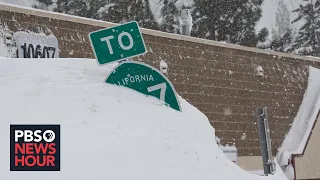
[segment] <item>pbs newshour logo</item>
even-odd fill
[[[10,125],[10,171],[60,171],[60,125]]]

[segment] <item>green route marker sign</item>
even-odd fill
[[[114,84],[119,86],[123,86],[135,90],[148,96],[153,96],[165,102],[169,106],[178,111],[182,111],[177,97],[177,94],[172,84],[166,76],[165,76],[155,68],[146,64],[138,62],[130,61],[126,61],[121,63],[112,70],[105,80],[105,83]]]
[[[135,20],[131,22],[114,27],[100,30],[90,33],[89,36],[90,42],[99,65],[101,65],[116,61],[119,61],[128,58],[144,54],[147,52],[144,41],[137,22]]]

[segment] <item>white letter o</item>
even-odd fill
[[[118,42],[120,46],[123,50],[128,50],[132,48],[133,46],[133,39],[131,35],[127,32],[123,32],[119,34],[118,38]],[[127,36],[128,37],[130,42],[129,46],[124,46],[122,42],[122,38],[123,36]]]

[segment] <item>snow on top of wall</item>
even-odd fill
[[[308,86],[303,99],[302,103],[290,129],[279,151],[287,151],[293,154],[302,154],[307,144],[307,141],[312,130],[314,124],[317,119],[318,114],[320,109],[320,83],[319,79],[320,75],[320,69],[315,68],[310,66],[309,69],[309,73]]]
[[[229,146],[227,143],[225,146],[221,145],[220,148],[221,150],[226,151],[237,151],[237,148],[233,145]]]
[[[8,160],[0,161],[0,179],[27,179],[40,180],[75,179],[79,180],[100,179],[125,180],[129,179],[150,180],[174,180],[178,179],[191,180],[199,179],[204,180],[220,179],[229,180],[254,180],[263,179],[284,180],[286,179],[279,166],[275,175],[262,177],[246,172],[227,159],[216,143],[213,128],[204,114],[183,99],[179,97],[183,112],[175,111],[154,97],[149,97],[127,88],[103,83],[103,79],[117,63],[105,66],[98,66],[95,60],[89,59],[31,59],[18,59],[0,58],[0,107],[1,111],[0,132],[0,144],[8,146],[10,124],[61,124],[61,163],[62,171],[58,173],[40,172],[33,173],[27,172],[9,172]],[[8,159],[9,147],[0,148],[0,159]]]

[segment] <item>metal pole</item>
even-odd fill
[[[272,148],[271,144],[270,131],[269,127],[267,111],[267,107],[264,107],[263,110],[264,116],[265,114],[265,118],[264,122],[266,135],[267,145],[268,158],[268,162],[270,169],[271,174],[274,174],[275,171],[272,157]]]
[[[126,61],[130,61],[132,60],[127,58],[119,61],[118,62],[119,64]]]
[[[263,163],[264,173],[267,177],[269,173],[270,174],[271,174],[271,170],[269,164],[269,160],[268,145],[266,133],[265,122],[266,118],[265,117],[265,113],[264,109],[260,108],[257,110],[258,118],[258,125],[260,144],[261,152]]]

